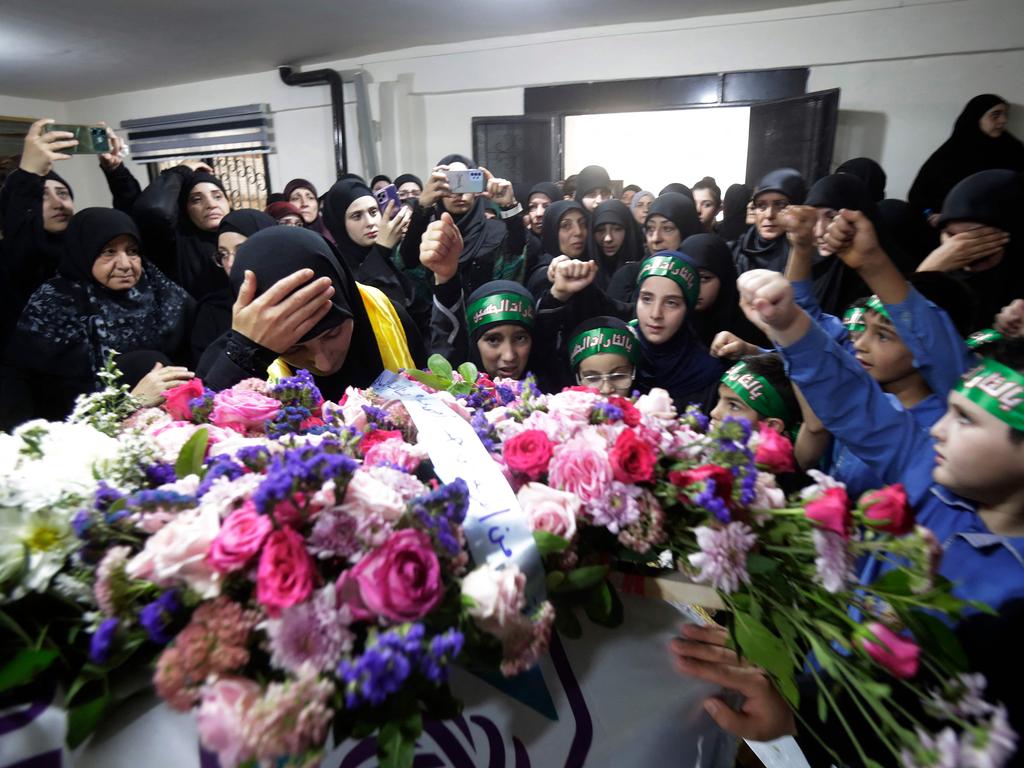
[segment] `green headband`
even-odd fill
[[[682,290],[687,307],[693,309],[696,305],[700,291],[700,280],[698,270],[689,262],[679,255],[675,255],[666,252],[649,257],[642,264],[637,280],[638,288],[648,277],[665,277],[677,283]]]
[[[876,295],[872,295],[866,302],[866,308],[874,311],[891,321],[891,317],[888,311],[884,305]]]
[[[966,344],[969,348],[974,349],[980,346],[997,341],[1001,340],[1005,337],[1001,333],[993,329],[984,329],[971,334],[966,340]]]
[[[990,358],[984,358],[981,364],[965,374],[957,386],[955,391],[1006,423],[1012,428],[1024,431],[1024,375]]]
[[[857,306],[847,309],[843,317],[843,324],[848,332],[864,332],[866,329],[865,319],[866,307]]]
[[[468,331],[471,334],[485,326],[506,322],[518,323],[532,329],[534,322],[534,308],[531,300],[519,294],[508,292],[501,292],[482,297],[471,304],[467,310]]]
[[[599,327],[582,332],[572,339],[569,346],[571,367],[575,368],[585,359],[597,354],[618,354],[628,359],[631,364],[635,365],[637,361],[639,352],[637,339],[632,331],[607,327]]]
[[[777,389],[763,377],[752,372],[743,360],[733,366],[723,375],[721,382],[738,395],[749,406],[762,416],[770,418],[779,418],[788,426],[794,426],[795,421]]]

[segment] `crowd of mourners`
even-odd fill
[[[447,154],[426,174],[340,178],[323,194],[307,180],[294,178],[261,209],[232,209],[223,181],[202,161],[188,160],[161,173],[144,190],[122,161],[123,142],[111,131],[112,152],[98,156],[112,195],[112,206],[76,210],[73,191],[56,170],[75,140],[40,120],[28,131],[20,161],[0,189],[0,408],[4,430],[33,418],[64,419],[79,395],[97,390],[104,362],[112,352],[126,382],[143,404],[158,404],[162,391],[198,375],[214,391],[248,379],[308,368],[326,398],[338,400],[348,386],[368,387],[383,369],[422,367],[434,352],[457,364],[469,360],[494,380],[532,377],[542,392],[584,385],[612,395],[667,389],[679,413],[695,402],[715,421],[736,415],[791,436],[800,470],[821,469],[845,484],[851,496],[887,483],[903,483],[917,516],[946,551],[940,571],[955,582],[958,595],[998,609],[998,617],[977,611],[956,627],[970,657],[987,673],[992,697],[1007,702],[1016,731],[1022,730],[1017,621],[1024,592],[1024,346],[1024,146],[1007,129],[1008,103],[988,93],[969,100],[950,136],[924,163],[905,201],[886,197],[886,171],[869,157],[846,160],[830,175],[811,181],[792,168],[777,168],[750,186],[736,183],[723,192],[714,179],[672,184],[656,192],[628,184],[617,196],[606,169],[592,164],[564,180],[520,183],[484,173],[483,193],[453,193],[448,173],[479,168],[467,155]],[[732,731],[760,739],[798,730],[785,704],[757,672],[738,663],[715,633],[698,629],[673,644],[680,669],[744,691],[749,705],[712,714]],[[865,580],[887,566],[878,558],[864,565]],[[382,209],[374,193],[391,186],[396,194]]]

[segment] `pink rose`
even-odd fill
[[[380,617],[396,623],[418,620],[435,608],[444,595],[440,564],[432,548],[429,534],[413,529],[403,529],[392,534],[384,544],[365,557],[355,566],[342,574],[337,583],[339,602],[349,606],[356,621]]]
[[[636,403],[636,408],[645,416],[663,418],[672,418],[676,411],[673,401],[669,393],[665,390],[661,388],[654,388],[648,393],[640,396]]]
[[[145,548],[128,563],[126,571],[131,578],[145,579],[163,586],[175,586],[181,581],[205,598],[216,597],[219,592],[219,577],[206,557],[220,529],[220,521],[216,510],[211,508],[199,508],[181,512],[146,541]]]
[[[344,423],[360,431],[364,429],[368,422],[368,417],[363,409],[363,405],[374,405],[371,401],[364,396],[363,391],[353,387],[348,387],[339,405]]]
[[[849,539],[849,531],[852,519],[850,512],[850,506],[849,499],[844,489],[836,487],[824,489],[822,495],[814,500],[805,504],[805,514],[810,519],[821,529],[831,531],[840,535],[845,539]]]
[[[612,480],[612,470],[607,455],[590,444],[585,437],[580,436],[572,439],[556,448],[550,464],[549,475],[550,484],[554,487],[577,495],[584,503],[602,499],[607,493]]]
[[[204,392],[204,387],[200,379],[193,379],[185,383],[163,391],[164,402],[163,407],[174,420],[189,421],[192,417],[192,411],[188,401],[202,396]]]
[[[757,466],[773,473],[794,472],[796,468],[795,466],[793,444],[789,439],[771,427],[766,424],[762,424],[759,433],[759,439],[754,459]]]
[[[180,421],[171,421],[166,423],[157,424],[147,429],[146,434],[151,438],[160,459],[172,463],[176,461],[185,443],[200,429],[205,429],[208,435],[207,454],[216,443],[225,440],[236,433],[224,430],[212,424],[197,425],[190,422]]]
[[[280,401],[255,391],[247,390],[228,389],[216,394],[214,400],[214,406],[210,416],[211,422],[220,427],[242,432],[253,430],[263,430],[265,422],[274,418],[281,409]]]
[[[866,629],[878,639],[879,643],[863,635],[858,639],[869,656],[896,677],[906,679],[913,678],[918,672],[920,647],[913,640],[903,638],[882,624],[876,622],[868,625]]]
[[[480,629],[502,639],[508,632],[518,631],[521,621],[521,613],[525,605],[526,576],[514,565],[510,565],[500,570],[487,563],[468,574],[462,581],[462,594],[473,601],[473,605],[466,610]]]
[[[260,514],[251,500],[247,500],[242,507],[228,515],[210,549],[209,560],[218,571],[229,572],[242,568],[258,553],[264,541],[271,531],[273,526],[268,516]]]
[[[612,466],[614,478],[620,482],[630,484],[652,480],[654,467],[657,462],[657,454],[651,446],[642,440],[629,428],[620,433],[609,453],[609,459]]]
[[[427,457],[427,453],[424,448],[407,443],[403,438],[399,437],[378,442],[364,452],[364,465],[372,466],[385,465],[393,465],[401,468],[407,472],[414,472]]]
[[[553,444],[544,432],[537,430],[527,430],[504,442],[502,452],[506,464],[511,470],[525,475],[532,480],[540,478],[548,469],[548,465],[553,453]]]
[[[404,440],[403,436],[400,430],[374,430],[365,434],[360,441],[359,446],[360,453],[365,457],[366,453],[378,444],[390,440],[395,439]]]
[[[865,523],[878,530],[897,535],[905,535],[915,528],[915,517],[902,484],[895,484],[881,489],[864,494],[858,503],[864,513]]]
[[[552,414],[562,414],[575,421],[584,423],[589,420],[589,416],[595,404],[605,399],[595,390],[588,388],[569,388],[560,393],[550,396],[547,400],[548,411]]]
[[[308,598],[314,588],[314,566],[305,548],[303,537],[291,528],[285,527],[274,531],[266,538],[260,558],[257,574],[257,598],[267,609],[269,615],[276,616],[279,610],[301,602]]]
[[[576,533],[576,518],[581,506],[579,499],[570,493],[553,489],[541,483],[527,483],[519,491],[516,497],[530,521],[532,531],[541,530],[571,541]]]
[[[196,714],[196,721],[201,742],[204,748],[217,753],[218,763],[222,768],[234,768],[254,758],[254,754],[246,743],[246,724],[249,711],[261,696],[260,686],[251,680],[239,677],[222,677],[203,688],[201,702]]]

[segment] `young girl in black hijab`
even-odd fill
[[[601,290],[606,290],[616,272],[626,264],[639,262],[642,257],[642,236],[628,208],[618,200],[609,200],[598,205],[594,212],[591,225],[591,236],[590,249],[599,268],[595,283]]]
[[[348,386],[367,387],[384,370],[424,366],[426,354],[417,328],[401,306],[393,304],[380,290],[357,283],[348,265],[336,256],[327,242],[311,231],[290,227],[274,227],[256,233],[238,249],[231,274],[232,289],[240,308],[233,313],[232,329],[210,346],[201,361],[197,372],[212,389],[221,390],[249,377],[288,376],[296,369],[309,369],[325,398],[338,401]]]
[[[148,258],[169,277],[180,285],[192,296],[197,299],[223,288],[227,279],[214,260],[218,230],[221,220],[230,210],[230,204],[223,184],[205,164],[191,161],[162,172],[139,196],[134,206],[134,216],[139,226]]]
[[[1024,172],[1024,144],[1006,130],[1009,105],[1006,100],[994,94],[982,94],[971,99],[964,108],[956,122],[951,137],[930,156],[918,173],[908,195],[908,201],[917,211],[925,215],[933,224],[937,222],[945,197],[958,182],[975,173],[991,169],[1005,169]]]
[[[171,368],[170,362],[185,360],[193,304],[186,293],[141,256],[139,232],[131,218],[123,212],[102,208],[87,208],[74,216],[67,229],[58,276],[47,281],[31,297],[20,318],[7,350],[6,365],[13,377],[6,380],[2,399],[5,429],[30,417],[60,420],[68,415],[77,396],[96,390],[97,376],[111,350],[123,355],[147,353],[152,360],[139,377],[159,361],[169,366],[152,377],[169,387],[192,376],[185,368]],[[128,384],[140,384],[138,378]]]

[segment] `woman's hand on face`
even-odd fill
[[[996,317],[994,321],[994,329],[1005,336],[1010,337],[1019,337],[1024,336],[1024,299],[1016,299],[1009,305],[1003,308]]]
[[[313,280],[314,274],[311,269],[301,269],[279,280],[257,299],[256,294],[257,287],[255,274],[247,269],[237,298],[232,309],[232,329],[254,342],[281,355],[300,341],[329,311],[335,290],[328,276]]]
[[[195,374],[184,367],[176,366],[165,366],[161,363],[157,362],[152,370],[144,376],[132,390],[131,395],[137,399],[145,407],[151,407],[159,405],[164,401],[163,394],[167,390],[193,379]]]
[[[208,173],[213,174],[214,172],[211,166],[200,160],[184,160],[179,164],[186,167],[193,172],[202,171]]]
[[[979,268],[984,269],[986,260],[999,256],[1009,240],[1009,235],[1002,230],[986,226],[948,236],[939,247],[932,251],[918,267],[916,271],[938,271],[949,272],[963,269],[968,271]]]
[[[412,210],[407,206],[400,206],[396,214],[395,209],[395,204],[393,200],[389,200],[385,209],[382,213],[380,226],[376,242],[386,249],[391,250],[399,243],[407,230],[411,220]]]

